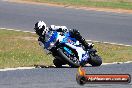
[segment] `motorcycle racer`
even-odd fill
[[[94,46],[93,45],[92,43],[87,43],[86,41],[81,35],[79,31],[75,29],[69,30],[66,26],[62,26],[50,25],[50,27],[47,27],[46,23],[43,21],[37,21],[39,22],[35,23],[35,28],[34,29],[37,35],[39,35],[39,36],[38,40],[40,45],[44,47],[45,37],[46,33],[48,33],[48,31],[55,31],[65,33],[65,32],[69,32],[70,36],[74,38],[80,42],[85,48],[86,51]],[[81,60],[82,64],[87,62],[87,61],[89,57],[89,55],[83,55],[82,58],[82,62]]]

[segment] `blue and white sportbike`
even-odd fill
[[[46,33],[45,38],[45,42],[43,42],[44,48],[49,51],[49,53],[53,55],[54,59],[53,62],[56,67],[61,67],[63,65],[67,64],[71,67],[77,67],[86,65],[88,63],[92,65],[93,66],[100,66],[102,64],[102,60],[101,57],[96,54],[97,51],[95,49],[91,48],[86,51],[84,47],[79,41],[74,38],[70,37],[69,32],[61,33],[63,32],[52,31],[48,31],[50,32]]]

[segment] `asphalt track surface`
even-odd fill
[[[132,14],[122,14],[106,12],[88,11],[76,9],[72,9],[70,8],[50,6],[42,5],[22,4],[6,2],[9,0],[1,0],[0,3],[0,27],[16,29],[20,30],[33,31],[34,24],[39,20],[41,20],[45,21],[48,25],[52,24],[59,25],[65,25],[69,28],[73,29],[74,28],[78,29],[84,37],[85,39],[90,40],[100,41],[105,42],[109,42],[120,43],[125,44],[132,45]]]
[[[16,29],[23,30],[33,31],[33,27],[35,22],[39,20],[44,20],[49,24],[64,25],[64,24],[70,28],[75,28],[79,29],[83,36],[87,39],[102,41],[114,42],[126,44],[131,44],[132,46],[132,37],[131,39],[132,31],[132,15],[128,14],[122,14],[112,13],[102,12],[90,11],[80,10],[65,8],[56,7],[52,7],[41,5],[40,5],[19,4],[0,1],[0,27]],[[6,71],[0,72],[0,88],[130,88],[132,87],[132,83],[128,84],[87,84],[83,86],[78,85],[76,82],[75,76],[77,71],[77,68],[37,68],[35,69],[28,70],[24,70]],[[106,65],[98,67],[86,67],[86,70],[88,74],[112,74],[128,74],[132,75],[132,65],[131,63],[129,64],[122,64]]]
[[[76,78],[77,68],[35,68],[37,69],[26,70],[22,70],[10,71],[0,72],[0,88],[132,88],[132,83],[128,84],[86,84],[83,86],[78,85],[76,81]],[[132,65],[131,63],[129,64],[118,64],[108,65],[97,67],[86,67],[85,69],[87,74],[121,74],[128,74],[132,75]]]

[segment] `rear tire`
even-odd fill
[[[89,65],[90,64],[93,66],[100,66],[102,63],[102,58],[100,56],[96,55],[92,56],[91,54],[91,57],[89,61]]]

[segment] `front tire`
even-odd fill
[[[64,53],[62,49],[60,47],[58,50],[59,57],[60,56],[69,66],[74,67],[76,68],[80,66],[80,64],[78,63],[76,63],[69,59],[67,55],[65,54]]]
[[[100,56],[96,55],[92,56],[91,54],[91,57],[89,61],[89,65],[90,64],[93,66],[100,66],[102,63],[102,58]]]
[[[54,65],[58,68],[61,68],[62,66],[61,61],[58,59],[54,59],[53,61]]]
[[[53,56],[55,57],[53,61],[54,65],[58,68],[61,68],[63,64],[64,66],[66,63],[58,56]]]

